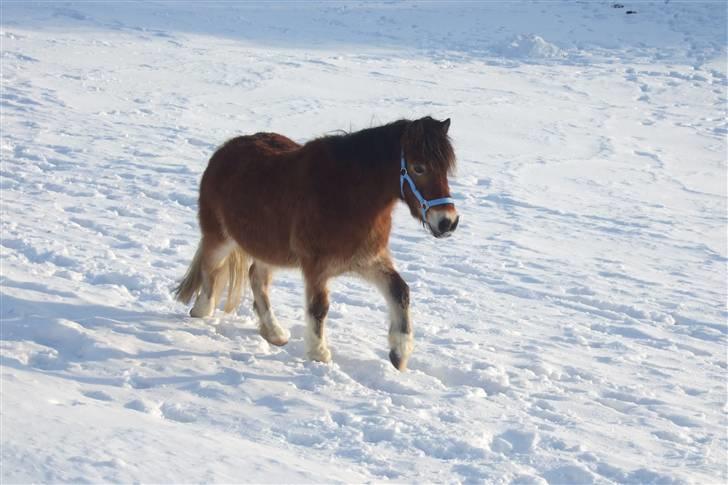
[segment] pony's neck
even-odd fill
[[[362,176],[362,183],[353,188],[356,193],[370,204],[372,208],[378,211],[387,210],[391,212],[396,202],[400,197],[399,172],[400,150],[399,145],[394,149],[394,154],[386,159],[380,161],[369,170],[364,172]]]
[[[395,203],[400,197],[400,191],[399,178],[402,136],[406,122],[400,121],[386,125],[359,132],[362,136],[362,140],[356,140],[354,145],[364,145],[360,154],[361,160],[353,161],[360,166],[362,183],[358,184],[363,193],[359,195],[369,202],[374,210],[379,211],[386,210],[390,213]],[[359,192],[358,188],[354,187],[355,192]]]
[[[371,128],[348,134],[325,137],[316,141],[327,146],[327,150],[332,156],[332,163],[329,167],[332,172],[331,181],[345,190],[348,208],[362,224],[367,224],[380,217],[389,215],[400,194],[399,181],[400,157],[402,136],[408,121],[401,120],[383,126]]]

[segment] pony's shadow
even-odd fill
[[[240,378],[230,368],[214,374],[180,375],[129,378],[81,375],[68,371],[71,367],[84,362],[102,363],[113,360],[146,361],[183,357],[220,357],[224,353],[214,349],[204,351],[174,348],[175,342],[165,334],[171,331],[187,333],[194,336],[206,335],[214,339],[244,338],[257,335],[257,329],[245,323],[244,318],[227,318],[208,321],[159,312],[139,311],[101,305],[46,301],[40,302],[11,296],[2,291],[0,295],[0,341],[23,343],[19,346],[6,346],[0,356],[0,363],[4,366],[21,370],[50,374],[82,383],[117,386],[126,385],[136,388],[144,388],[170,384],[177,385],[208,380],[228,384]],[[119,337],[119,343],[109,343],[109,335]],[[144,349],[133,350],[136,345]],[[103,373],[103,364],[98,372]]]

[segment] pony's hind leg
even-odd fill
[[[215,309],[221,291],[226,285],[228,278],[228,272],[223,264],[230,253],[234,248],[236,243],[230,239],[223,239],[205,235],[201,240],[197,255],[201,282],[201,286],[193,307],[190,312],[190,316],[202,318],[211,316]]]
[[[313,361],[328,362],[331,360],[331,353],[328,347],[325,332],[325,321],[329,308],[329,304],[328,291],[326,287],[327,278],[322,274],[314,270],[313,267],[304,265],[304,276],[306,288],[306,329],[304,335],[304,340],[307,357]]]
[[[389,357],[392,364],[399,370],[405,370],[410,355],[414,347],[412,326],[409,314],[409,288],[407,284],[395,269],[390,257],[385,257],[360,272],[363,277],[373,283],[378,288],[388,303],[390,324],[388,337],[390,349]]]
[[[268,294],[269,287],[272,277],[272,269],[268,266],[256,260],[251,266],[249,272],[250,282],[254,298],[254,309],[260,320],[260,334],[265,340],[274,345],[279,346],[285,345],[288,341],[289,337],[289,333],[280,326],[272,311]]]

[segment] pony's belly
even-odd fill
[[[275,255],[259,253],[254,255],[252,253],[251,255],[254,259],[259,260],[268,265],[277,267],[290,268],[295,268],[300,266],[300,263],[297,258],[296,258],[291,255]]]
[[[298,258],[290,251],[287,241],[277,240],[269,237],[265,238],[260,238],[261,231],[256,234],[238,234],[234,238],[240,247],[249,255],[253,258],[272,266],[285,267],[294,267],[299,266]]]

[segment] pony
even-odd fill
[[[301,268],[305,286],[306,322],[304,341],[307,358],[328,363],[331,359],[325,331],[325,321],[329,306],[327,281],[344,273],[355,273],[371,283],[385,296],[389,312],[389,359],[397,370],[405,370],[413,347],[413,330],[409,312],[409,287],[396,270],[388,246],[394,205],[401,200],[407,205],[411,214],[436,238],[449,237],[458,226],[459,218],[449,191],[448,177],[454,170],[456,160],[448,133],[451,120],[438,121],[428,116],[414,121],[405,119],[355,132],[325,136],[300,144],[280,134],[260,133],[230,139],[213,153],[201,180],[199,194],[199,221],[201,239],[189,269],[175,291],[177,300],[187,304],[195,297],[190,316],[204,318],[213,314],[223,289],[227,286],[226,312],[234,311],[240,302],[246,277],[250,283],[261,336],[271,344],[282,347],[291,335],[280,326],[271,308],[268,292],[275,268]]]

